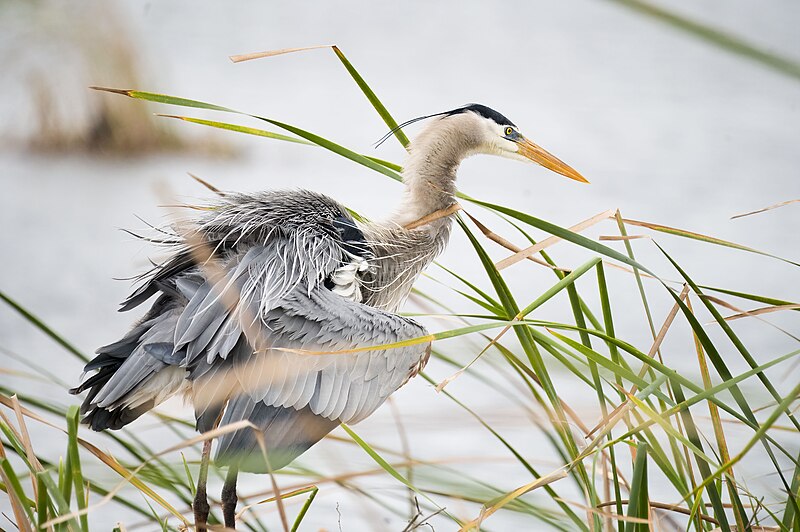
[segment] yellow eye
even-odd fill
[[[508,126],[505,130],[505,134],[506,136],[510,136],[512,135],[514,131],[513,128],[509,127]]]

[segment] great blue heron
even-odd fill
[[[283,468],[341,423],[355,423],[369,416],[393,393],[424,367],[430,354],[430,342],[366,350],[427,335],[423,326],[396,313],[419,275],[448,244],[452,215],[432,216],[455,205],[456,173],[463,158],[480,153],[532,161],[567,177],[586,183],[579,173],[523,136],[509,119],[484,105],[473,104],[422,118],[433,119],[411,143],[403,172],[405,191],[398,209],[384,222],[368,223],[357,222],[339,202],[308,190],[224,195],[189,227],[165,240],[175,246],[173,257],[146,274],[140,287],[122,304],[121,310],[131,309],[158,295],[150,310],[121,340],[99,349],[84,371],[98,370],[71,392],[89,391],[82,405],[83,422],[95,430],[120,429],[174,394],[185,393],[193,402],[198,432],[245,420],[259,429],[244,428],[221,435],[215,457],[216,465],[229,467],[221,498],[225,525],[234,528],[238,471],[265,472]],[[204,530],[209,510],[205,486],[211,441],[205,442],[194,508],[197,529]]]

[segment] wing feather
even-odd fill
[[[354,253],[365,260],[366,246],[362,235],[344,208],[325,197],[304,191],[260,196],[230,195],[198,222],[197,233],[216,251],[213,267],[223,275],[210,275],[193,259],[193,244],[185,243],[171,260],[156,268],[145,283],[123,304],[123,310],[134,307],[160,291],[161,295],[147,315],[123,339],[100,350],[97,358],[86,367],[101,371],[75,390],[91,389],[84,406],[93,429],[120,428],[183,386],[184,374],[190,383],[198,430],[210,430],[221,415],[223,424],[247,420],[259,427],[277,469],[307,449],[341,422],[354,423],[367,417],[426,363],[428,351],[425,343],[387,349],[381,346],[426,335],[425,329],[412,320],[355,301],[328,288],[326,281],[351,262]],[[249,428],[222,436],[217,457],[224,463],[233,463],[236,454],[260,455],[257,439]],[[336,351],[370,347],[375,349],[341,353]],[[362,242],[354,248],[349,241]]]

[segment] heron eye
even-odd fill
[[[514,132],[513,128],[511,127],[507,127],[505,130],[505,135],[508,136],[512,136],[512,135]]]

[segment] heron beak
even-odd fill
[[[582,175],[565,163],[539,146],[532,142],[526,138],[523,137],[517,141],[518,149],[518,153],[528,159],[548,169],[571,179],[584,183],[590,183]]]

